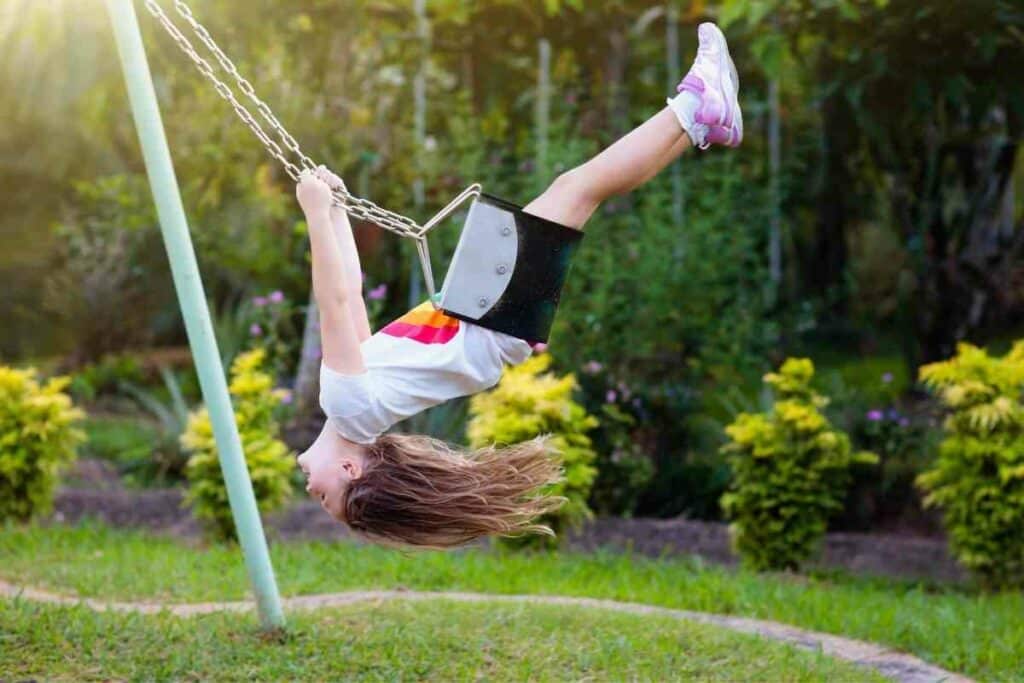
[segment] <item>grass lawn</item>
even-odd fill
[[[388,603],[334,608],[290,615],[288,633],[278,639],[260,635],[254,615],[221,614],[184,618],[168,615],[138,616],[0,600],[0,654],[0,677],[87,680],[91,679],[200,680],[437,680],[663,680],[667,679],[750,681],[883,681],[880,675],[828,657],[712,627],[683,622],[667,617],[646,617],[564,607],[452,603]]]
[[[1024,678],[1024,597],[1019,593],[986,596],[880,581],[759,575],[675,559],[655,560],[620,555],[512,554],[474,550],[457,553],[405,553],[369,546],[313,542],[273,543],[271,552],[282,594],[294,595],[368,589],[464,590],[504,594],[555,594],[596,597],[776,620],[806,628],[887,644],[941,666],[984,680]],[[114,530],[98,525],[74,527],[7,527],[0,532],[0,577],[14,582],[109,599],[155,599],[172,602],[244,599],[248,584],[238,550],[218,546],[202,548],[138,532]]]

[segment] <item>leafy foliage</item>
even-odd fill
[[[243,451],[259,510],[263,513],[279,508],[289,496],[295,456],[278,437],[279,426],[274,413],[284,393],[273,389],[273,379],[261,369],[266,356],[261,348],[238,355],[232,366],[230,389]],[[182,446],[192,453],[185,468],[189,487],[186,500],[212,536],[221,540],[236,539],[235,529],[220,465],[210,417],[205,407],[189,416],[187,428],[181,439]]]
[[[82,426],[87,438],[79,451],[80,457],[105,460],[113,464],[120,474],[127,476],[131,484],[144,484],[150,481],[136,476],[137,472],[143,471],[153,458],[154,446],[161,439],[157,428],[147,420],[132,416],[90,416]]]
[[[699,179],[703,191],[688,202],[684,225],[673,220],[669,177],[655,178],[631,207],[622,200],[611,201],[604,214],[589,227],[585,246],[577,253],[552,335],[554,354],[571,367],[579,367],[598,357],[615,377],[628,377],[631,384],[650,385],[667,382],[692,382],[696,375],[731,376],[741,369],[760,368],[760,353],[777,338],[777,329],[765,319],[762,292],[766,272],[758,245],[762,227],[768,219],[767,193],[755,186],[753,171],[732,158],[713,158],[692,164],[685,177]]]
[[[130,383],[121,383],[121,391],[132,398],[153,420],[154,428],[149,452],[139,458],[122,458],[122,472],[137,481],[150,482],[176,481],[183,478],[187,457],[180,440],[188,425],[189,411],[179,379],[166,367],[161,366],[159,370],[167,397],[165,401],[158,392],[149,390],[142,386]]]
[[[70,392],[77,401],[91,401],[102,395],[116,394],[122,382],[140,383],[144,380],[142,366],[138,358],[131,354],[123,353],[121,354],[106,354],[94,363],[88,363],[73,374],[69,387]]]
[[[75,355],[80,359],[92,359],[130,347],[142,346],[152,342],[163,314],[174,309],[166,258],[154,245],[160,242],[151,198],[144,175],[119,174],[76,183],[73,207],[54,229],[59,244],[59,253],[44,285],[44,306],[74,333],[76,341]],[[153,287],[155,282],[165,283],[163,287]]]
[[[560,452],[564,471],[564,480],[554,486],[550,493],[565,497],[568,501],[558,510],[542,519],[557,533],[591,516],[587,501],[596,473],[594,466],[595,453],[587,433],[599,423],[571,398],[577,383],[573,375],[558,377],[547,371],[551,362],[550,355],[542,354],[532,357],[518,366],[507,368],[497,387],[489,392],[475,395],[470,402],[470,419],[467,430],[471,447],[478,448],[492,445],[510,445],[542,435],[550,435],[552,446]],[[547,537],[530,536],[525,539],[510,539],[513,544],[558,542]]]
[[[73,406],[71,399],[64,391],[69,382],[68,377],[53,378],[41,385],[32,369],[17,370],[8,366],[0,366],[0,520],[25,520],[50,511],[59,468],[75,459],[77,445],[84,440],[84,435],[75,425],[85,414]]]
[[[634,393],[634,388],[624,382],[616,382],[604,370],[604,364],[593,360],[584,366],[579,377],[581,403],[587,411],[598,416],[599,424],[590,435],[597,456],[594,464],[598,471],[590,496],[589,504],[597,514],[629,516],[635,512],[641,497],[655,475],[655,465],[648,453],[650,446],[649,439],[644,438],[641,420],[644,398]]]
[[[1024,15],[1014,0],[894,2],[890,0],[729,0],[688,3],[430,0],[430,41],[416,40],[413,3],[346,0],[312,3],[206,0],[195,12],[309,155],[338,171],[356,193],[422,221],[468,183],[525,204],[559,173],[579,163],[660,108],[694,51],[696,24],[711,18],[725,27],[740,74],[749,135],[737,152],[692,154],[628,197],[608,202],[594,217],[565,292],[551,347],[560,371],[598,357],[645,399],[632,427],[605,426],[641,447],[658,472],[639,494],[638,514],[715,517],[727,469],[717,453],[721,429],[701,431],[696,423],[724,386],[747,384],[809,337],[839,330],[836,341],[899,334],[911,369],[922,352],[941,359],[950,352],[949,342],[981,327],[1003,328],[1021,316],[1021,201],[1024,191],[1019,146],[1024,99],[1015,79],[1022,70]],[[104,13],[77,11],[71,0],[15,1],[19,9],[0,18],[0,86],[11,95],[0,102],[0,183],[13,191],[0,200],[0,284],[0,319],[10,322],[0,340],[3,357],[73,354],[75,364],[139,343],[182,344],[184,337],[140,164],[136,135],[127,112],[123,83]],[[255,341],[267,347],[270,333],[251,337],[248,304],[254,294],[277,291],[300,306],[310,298],[305,227],[295,207],[291,183],[173,43],[142,13],[140,17],[203,276],[227,361]],[[414,246],[359,224],[354,227],[369,278],[392,292],[381,316],[397,314],[417,279],[409,268]],[[548,139],[538,134],[537,42],[544,37],[552,46]],[[297,307],[290,307],[268,361],[282,374],[294,363]],[[452,224],[431,232],[436,274],[442,272],[459,232]],[[425,140],[419,145],[410,93],[415,73],[426,76]],[[446,434],[460,429],[461,409],[448,405],[419,421]],[[766,278],[769,235],[781,235],[781,280]],[[666,28],[678,28],[680,64],[666,67]],[[773,113],[782,121],[778,166],[768,143]],[[907,434],[893,429],[878,438],[910,453],[892,440]]]
[[[640,497],[654,475],[654,466],[634,437],[637,421],[634,416],[615,403],[605,403],[601,408],[601,418],[599,428],[595,435],[597,477],[590,495],[591,506],[598,514],[607,515],[630,516],[636,508]]]
[[[984,350],[968,344],[960,344],[955,358],[921,367],[921,380],[938,394],[949,413],[944,424],[946,437],[940,445],[938,459],[916,480],[927,493],[924,504],[942,509],[952,547],[960,562],[974,572],[986,586],[994,588],[1019,588],[1024,585],[1024,411],[1020,398],[1024,380],[1024,341],[1016,343],[1008,354],[1001,358],[992,358]]]
[[[877,462],[875,454],[863,452],[853,453],[848,435],[835,429],[820,411],[829,401],[810,387],[815,369],[810,359],[786,360],[778,373],[769,373],[764,378],[775,394],[776,402],[769,412],[757,414],[742,413],[725,429],[732,442],[723,447],[733,470],[733,482],[721,502],[731,527],[735,547],[746,564],[755,569],[797,569],[813,553],[826,530],[829,515],[841,506],[852,464]]]
[[[854,274],[887,276],[888,282],[871,281],[869,295],[880,304],[869,317],[876,326],[888,317],[903,336],[909,366],[951,354],[954,340],[989,323],[1001,324],[1021,304],[1012,292],[1022,247],[1015,237],[1020,225],[1019,203],[1015,210],[1011,188],[1024,116],[1024,98],[1015,78],[1024,66],[1020,37],[1024,16],[1015,0],[992,0],[895,2],[888,0],[724,0],[720,17],[732,36],[746,29],[739,42],[748,45],[758,69],[784,85],[784,98],[800,109],[812,101],[819,115],[807,122],[820,131],[816,168],[809,179],[807,200],[818,205],[813,227],[801,241],[805,254],[801,280],[812,289],[845,291],[850,273],[847,243],[863,221],[881,220],[891,238],[870,243],[882,261],[853,268]]]

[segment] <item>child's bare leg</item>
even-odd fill
[[[694,144],[704,150],[712,144],[734,147],[739,145],[743,136],[742,114],[738,101],[738,78],[724,34],[712,23],[703,23],[698,29],[698,51],[695,61],[677,89],[677,95],[667,101],[668,106],[585,164],[563,174],[539,197],[525,207],[526,211],[564,225],[580,229],[601,203],[610,197],[626,193],[647,181]]]
[[[613,196],[628,193],[651,178],[691,146],[689,138],[684,132],[675,114],[667,107],[587,162],[559,176],[545,192],[525,207],[526,212],[571,227],[581,229],[586,221],[603,201]]]

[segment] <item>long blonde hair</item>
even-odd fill
[[[372,541],[389,545],[443,549],[461,546],[487,535],[513,536],[531,533],[553,535],[551,529],[535,521],[538,516],[561,507],[565,499],[547,494],[543,489],[561,479],[559,458],[546,439],[540,438],[504,448],[491,448],[465,453],[429,436],[390,434],[381,437],[367,449],[364,471],[347,486],[342,505],[342,519],[355,533]]]

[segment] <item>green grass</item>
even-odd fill
[[[986,680],[1024,677],[1024,597],[1019,593],[980,595],[879,581],[758,575],[674,559],[656,560],[617,555],[518,554],[478,551],[409,554],[375,547],[333,543],[273,543],[272,556],[281,590],[286,596],[360,589],[462,590],[506,594],[555,594],[596,597],[776,620],[798,626],[886,644],[944,667]],[[0,533],[0,576],[12,581],[111,599],[153,599],[182,602],[245,598],[248,582],[237,550],[223,547],[191,548],[169,539],[93,525],[78,527],[8,527]]]
[[[821,655],[721,629],[660,616],[640,616],[564,607],[433,602],[350,606],[290,615],[288,633],[274,638],[260,635],[254,616],[223,613],[192,618],[96,613],[89,610],[0,600],[0,654],[0,677],[82,680],[136,679],[153,680],[456,680],[659,680],[672,679],[748,681],[883,681],[882,676]]]
[[[84,421],[82,426],[86,435],[86,440],[82,447],[81,456],[103,459],[118,464],[125,462],[132,462],[149,454],[158,440],[157,428],[151,424],[136,417],[103,415],[105,416],[90,416]]]
[[[152,419],[139,415],[91,415],[84,420],[82,426],[87,438],[82,446],[80,456],[105,460],[113,464],[119,473],[122,484],[132,487],[166,486],[181,479],[185,458],[178,445],[176,435],[164,432],[158,423]]]

